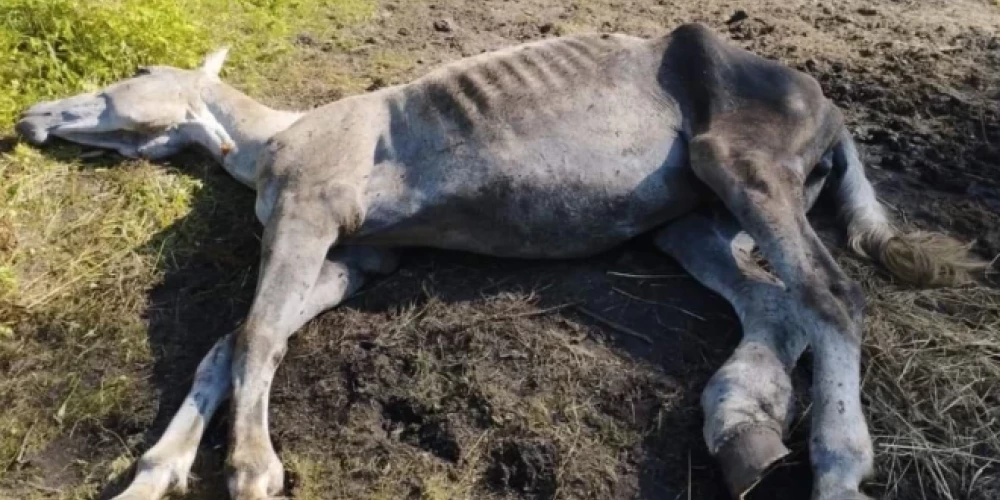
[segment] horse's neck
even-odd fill
[[[256,164],[258,155],[271,137],[287,128],[301,117],[303,113],[276,110],[259,103],[232,87],[220,82],[207,88],[202,94],[202,98],[215,118],[225,129],[235,144],[233,150],[218,159],[225,170],[243,184],[255,190]]]

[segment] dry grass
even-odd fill
[[[0,269],[6,277],[0,302],[0,315],[5,333],[0,338],[0,366],[5,370],[0,385],[0,402],[5,410],[0,415],[0,463],[8,470],[27,454],[79,425],[101,421],[114,414],[123,418],[141,417],[141,408],[135,406],[135,393],[148,387],[126,367],[149,360],[141,317],[145,303],[145,288],[162,273],[163,262],[175,258],[176,241],[150,239],[188,212],[190,198],[200,185],[186,178],[147,164],[135,163],[113,169],[82,167],[78,164],[54,161],[22,145],[0,156],[0,170],[5,188],[0,195],[0,211],[18,238],[0,254]],[[105,365],[101,360],[119,360],[121,365]],[[200,237],[197,228],[191,228],[191,237]]]
[[[952,289],[918,290],[896,288],[867,273],[863,281],[868,301],[863,394],[875,439],[880,481],[892,498],[988,499],[1000,493],[1000,351],[1000,290],[987,286],[972,286]]]

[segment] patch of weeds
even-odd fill
[[[163,0],[108,2],[87,2],[75,0],[9,0],[4,3],[4,15],[0,17],[0,52],[5,56],[0,68],[0,78],[9,83],[0,96],[0,121],[8,123],[19,108],[42,97],[82,90],[126,75],[140,64],[159,59],[166,63],[191,64],[205,45],[198,37],[198,26],[190,20],[182,2]]]
[[[93,89],[132,74],[139,65],[156,63],[190,68],[206,52],[220,45],[235,46],[229,69],[249,85],[260,84],[269,64],[292,47],[290,35],[294,29],[312,28],[326,33],[361,21],[372,15],[374,2],[370,0],[340,0],[329,2],[312,0],[6,0],[0,18],[0,80],[8,83],[0,93],[0,123],[6,127],[20,109],[38,100]]]

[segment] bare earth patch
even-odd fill
[[[699,392],[739,339],[739,325],[729,307],[641,239],[592,260],[526,263],[429,250],[410,251],[399,272],[367,287],[360,296],[311,323],[293,339],[272,394],[271,435],[288,471],[288,491],[299,499],[727,499],[720,473],[702,445]],[[195,155],[174,160],[167,168],[103,158],[68,164],[74,153],[13,150],[12,143],[0,149],[0,187],[31,166],[49,188],[62,179],[83,178],[44,220],[25,219],[10,192],[0,207],[0,424],[0,456],[0,498],[105,498],[127,483],[129,464],[157,438],[183,397],[198,360],[219,336],[235,327],[250,304],[259,250],[250,194]],[[783,2],[769,0],[383,1],[363,21],[310,23],[290,36],[295,49],[279,57],[250,91],[274,106],[308,108],[345,95],[407,81],[438,63],[524,41],[580,31],[618,31],[655,37],[686,21],[702,21],[738,43],[812,74],[846,112],[881,196],[907,224],[946,231],[971,242],[986,259],[1000,255],[1000,10],[990,1],[954,0]],[[980,500],[1000,498],[1000,291],[994,274],[965,289],[918,291],[894,284],[864,262],[844,258],[842,264],[865,285],[868,301],[862,394],[875,441],[877,474],[868,490],[878,498]],[[808,356],[796,372],[801,410],[788,445],[794,452],[749,498],[808,498]],[[85,258],[112,259],[70,295],[39,309],[4,296],[9,280],[50,290],[76,285],[52,278],[52,267],[88,263]],[[225,489],[222,473],[227,421],[217,417],[203,444],[189,498],[220,498]],[[107,225],[96,215],[121,212],[121,203],[147,218]],[[105,229],[111,246],[90,254],[91,239],[79,232]],[[43,259],[4,260],[29,246]],[[192,196],[175,206],[169,196]]]

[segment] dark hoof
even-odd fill
[[[735,498],[741,499],[749,490],[753,488],[773,464],[790,453],[783,443],[779,432],[769,427],[761,426],[755,426],[741,432],[726,442],[719,451],[716,457],[720,464],[730,491]]]
[[[814,500],[873,500],[873,498],[858,491],[847,491],[835,493],[830,495],[823,492],[815,491],[813,497]]]

